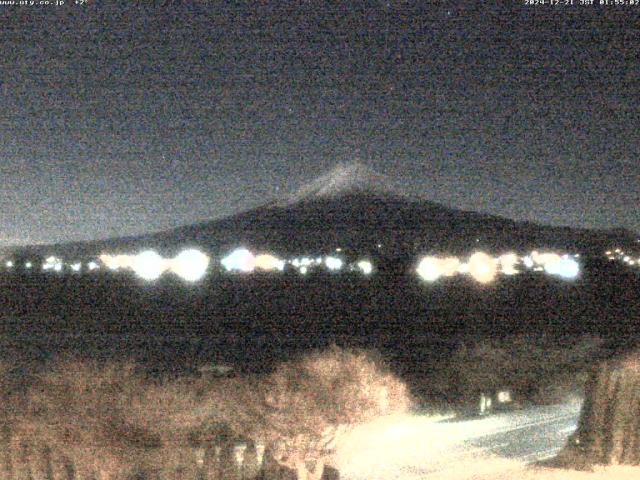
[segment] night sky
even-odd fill
[[[389,179],[393,186],[457,208],[477,210],[544,223],[603,228],[625,226],[640,231],[640,6],[557,6],[526,6],[519,1],[498,9],[489,2],[372,1],[368,2],[277,1],[97,2],[78,7],[68,0],[64,6],[0,6],[0,245],[101,238],[157,230],[228,215],[293,191],[339,164],[358,159]]]

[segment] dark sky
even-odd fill
[[[402,188],[452,206],[547,223],[591,227],[626,226],[640,230],[640,6],[556,6],[526,6],[520,1],[498,8],[487,2],[374,1],[370,2],[274,1],[96,2],[81,7],[68,0],[64,6],[0,6],[0,245],[98,238],[155,230],[226,215],[270,200],[326,172],[336,164],[358,158]]]

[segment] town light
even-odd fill
[[[332,271],[336,271],[341,269],[343,265],[343,261],[339,258],[331,256],[327,256],[324,260],[325,264],[328,269]]]
[[[501,272],[507,275],[514,275],[520,273],[515,267],[519,261],[518,256],[514,253],[507,253],[499,257],[499,261],[501,268]]]
[[[474,279],[480,283],[488,283],[494,280],[497,272],[496,263],[492,257],[482,252],[475,252],[469,259],[469,272]]]
[[[183,251],[171,261],[171,271],[172,271],[186,281],[193,282],[200,280],[206,273],[210,260],[208,256],[202,252],[196,249],[188,249]]]
[[[580,269],[578,262],[572,259],[562,259],[556,263],[552,263],[545,265],[545,271],[550,274],[558,276],[562,278],[569,279],[574,279],[579,275]]]
[[[228,271],[253,272],[255,266],[255,255],[245,248],[237,248],[221,261],[224,268]]]
[[[266,271],[270,271],[277,270],[282,271],[284,268],[284,261],[270,254],[260,254],[255,257],[255,269],[258,269]]]
[[[442,276],[447,277],[453,276],[459,273],[460,265],[460,260],[456,257],[446,257],[440,261],[440,272]]]
[[[430,256],[426,256],[421,260],[416,269],[417,274],[419,275],[422,280],[429,282],[434,282],[441,276],[440,265],[439,260],[435,257]]]
[[[132,267],[137,276],[145,280],[151,281],[158,279],[167,268],[166,262],[159,254],[152,250],[147,250],[140,253],[133,258]]]
[[[360,260],[356,265],[358,269],[360,269],[361,272],[366,275],[370,275],[372,272],[373,268],[372,263],[368,260]]]

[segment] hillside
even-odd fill
[[[524,251],[534,248],[552,248],[585,254],[602,255],[603,251],[614,246],[627,246],[635,243],[639,235],[623,229],[591,230],[539,225],[476,212],[457,210],[423,198],[405,195],[390,187],[385,178],[359,163],[338,166],[327,174],[309,182],[293,193],[259,207],[225,218],[143,235],[52,246],[36,246],[25,249],[37,253],[56,252],[74,256],[95,255],[103,251],[127,251],[152,247],[170,254],[187,245],[195,245],[214,253],[221,253],[241,245],[263,250],[268,249],[283,255],[332,251],[339,246],[345,251],[394,257],[413,256],[417,253],[436,252],[463,253],[478,249],[493,251],[515,250]]]

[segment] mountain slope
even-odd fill
[[[274,205],[287,206],[315,200],[336,198],[348,194],[365,193],[376,196],[399,195],[389,185],[389,181],[383,176],[378,174],[369,167],[360,162],[354,162],[339,164],[329,172],[303,185],[295,192],[275,202]]]
[[[188,244],[199,246],[215,254],[223,253],[240,245],[262,250],[270,250],[283,255],[332,251],[338,247],[360,254],[379,254],[412,257],[417,253],[466,253],[478,249],[494,252],[509,250],[525,251],[534,248],[551,248],[601,256],[606,248],[636,244],[637,235],[627,230],[592,230],[545,226],[512,220],[498,216],[453,209],[431,201],[407,197],[393,190],[386,179],[359,162],[341,165],[291,194],[269,204],[218,220],[195,224],[146,235],[91,242],[85,242],[56,246],[55,251],[86,255],[94,255],[102,251],[132,251],[152,247],[171,255]],[[52,246],[35,248],[43,252],[52,252]]]

